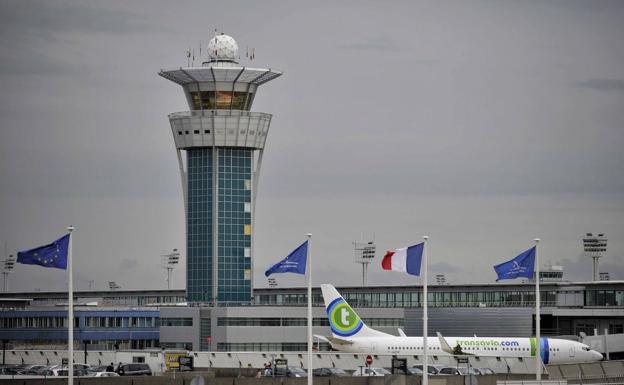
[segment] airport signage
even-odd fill
[[[178,357],[178,369],[180,372],[185,371],[193,371],[194,367],[194,363],[193,358],[192,356],[182,356]]]

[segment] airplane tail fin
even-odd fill
[[[388,336],[388,334],[372,329],[365,325],[361,319],[357,314],[331,284],[322,284],[321,288],[330,327],[333,337],[343,340],[350,337],[371,337]]]

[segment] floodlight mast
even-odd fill
[[[361,242],[353,242],[355,255],[355,262],[362,265],[362,285],[365,286],[367,285],[367,276],[368,266],[372,261],[375,257],[376,247],[373,241],[365,243]]]
[[[14,268],[15,264],[15,260],[12,254],[7,259],[3,260],[3,273],[2,271],[3,277],[3,292],[8,292],[8,280],[9,274]]]
[[[161,255],[163,265],[162,267],[167,270],[167,276],[166,280],[167,284],[167,288],[170,289],[171,278],[171,274],[176,265],[179,263],[180,254],[177,248],[173,249],[172,253]]]
[[[15,259],[13,255],[8,255],[7,246],[7,241],[4,244],[4,251],[5,259],[1,261],[3,270],[2,272],[3,276],[3,291],[4,293],[8,292],[8,281],[9,273],[14,269],[15,263]]]
[[[593,281],[598,281],[599,277],[599,259],[606,253],[607,249],[607,240],[606,236],[602,233],[600,233],[595,236],[591,233],[586,233],[586,235],[583,239],[584,251],[587,256],[593,258]]]

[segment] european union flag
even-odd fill
[[[511,260],[495,266],[494,267],[498,277],[497,281],[504,279],[513,279],[519,277],[525,277],[530,279],[534,278],[535,259],[536,247],[532,247],[531,249],[527,250]]]
[[[17,263],[37,265],[62,269],[66,269],[69,246],[70,234],[68,234],[49,244],[28,250],[18,252]]]
[[[306,270],[307,255],[308,247],[308,242],[307,240],[287,256],[287,257],[266,270],[265,276],[269,277],[272,273],[283,273],[290,272],[300,274],[305,274]]]

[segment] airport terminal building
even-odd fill
[[[253,289],[253,302],[243,306],[188,306],[185,290],[92,291],[75,293],[75,349],[104,349],[179,348],[197,351],[306,351],[306,288],[297,288],[267,288]],[[534,285],[529,282],[515,284],[429,285],[429,330],[432,337],[438,331],[447,336],[505,336],[526,337],[534,335]],[[599,281],[595,282],[542,282],[541,287],[541,336],[570,336],[624,333],[624,281]],[[67,296],[65,292],[0,293],[0,338],[14,348],[45,348],[65,345],[67,325],[66,312]],[[422,335],[422,286],[417,286],[337,287],[340,292],[370,327],[395,335],[399,327],[412,336]],[[315,334],[328,335],[329,329],[320,289],[313,288],[313,321]],[[319,350],[328,350],[329,346],[319,343]],[[611,359],[619,353],[611,350]]]

